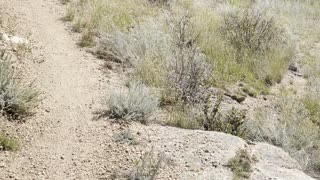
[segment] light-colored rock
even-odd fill
[[[252,175],[251,179],[271,179],[292,180],[312,180],[314,179],[308,176],[299,169],[301,169],[298,163],[294,160],[285,152],[280,148],[268,144],[260,143],[256,144],[258,145],[253,146],[252,150],[252,154],[256,157],[258,161],[254,165],[255,170]]]
[[[1,40],[2,38],[2,40],[7,42],[11,40],[10,39],[8,35],[6,34],[2,34]]]
[[[253,170],[250,179],[255,180],[265,180],[269,179],[286,180],[310,180],[314,179],[305,174],[301,169],[298,163],[294,160],[282,149],[265,143],[254,143],[249,145],[246,141],[238,137],[218,132],[211,132],[196,130],[187,130],[169,127],[153,126],[151,130],[146,129],[140,131],[148,133],[155,150],[161,152],[165,152],[166,156],[173,161],[174,166],[169,170],[171,171],[165,170],[160,175],[160,179],[170,179],[169,177],[161,175],[167,173],[171,174],[172,179],[212,180],[230,180],[233,178],[233,174],[230,169],[226,166],[227,162],[236,155],[237,151],[244,149],[248,151],[253,158],[258,161],[252,164]],[[170,173],[175,173],[175,175]]]
[[[15,36],[9,35],[4,33],[1,38],[2,40],[8,43],[11,43],[15,45],[24,44],[29,44],[29,41],[23,38]]]

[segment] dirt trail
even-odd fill
[[[45,61],[36,67],[36,74],[38,85],[44,93],[45,98],[37,115],[21,127],[41,133],[35,133],[29,143],[17,154],[13,156],[9,155],[4,173],[1,172],[0,179],[14,178],[19,179],[95,179],[94,176],[102,165],[96,164],[97,155],[104,156],[99,145],[103,144],[103,136],[109,136],[103,133],[104,125],[101,123],[92,121],[93,112],[103,94],[109,87],[102,73],[99,69],[100,67],[91,55],[79,49],[76,45],[76,41],[68,32],[65,25],[60,19],[63,15],[63,9],[58,0],[4,0],[19,20],[19,24],[28,30],[32,33],[30,39],[34,40],[36,45],[42,47],[33,50],[33,54],[44,56]],[[107,81],[116,84],[117,78],[111,78]]]

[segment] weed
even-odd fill
[[[0,134],[0,150],[5,151],[16,151],[20,149],[20,145],[15,139],[9,138],[5,136]]]
[[[252,171],[252,165],[253,161],[249,154],[246,150],[242,150],[238,151],[236,156],[229,160],[226,166],[229,167],[234,174],[233,178],[234,180],[243,179],[249,179]]]

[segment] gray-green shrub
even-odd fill
[[[149,89],[144,85],[140,83],[130,84],[128,91],[120,91],[118,90],[111,93],[110,97],[108,97],[104,103],[109,107],[107,114],[112,118],[119,119],[129,121],[136,121],[146,124],[149,116],[157,109],[158,105],[158,99],[150,93]]]
[[[21,81],[18,77],[11,65],[10,59],[10,55],[3,51],[4,52],[0,52],[0,109],[4,114],[13,119],[19,119],[32,114],[33,110],[38,106],[39,102],[39,95],[40,95],[39,91],[35,88],[33,84],[27,84]]]

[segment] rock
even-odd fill
[[[10,39],[8,35],[6,34],[2,34],[2,35],[1,39],[7,42],[11,40]]]
[[[7,166],[3,163],[1,163],[0,166],[0,168],[5,168]]]
[[[298,72],[298,68],[296,63],[291,63],[293,64],[290,64],[288,68],[289,70],[294,72]]]
[[[175,166],[171,167],[172,169],[169,174],[174,177],[174,173],[178,174],[173,179],[190,179],[205,180],[209,179],[220,180],[229,180],[233,179],[233,172],[226,165],[229,160],[234,157],[239,150],[243,149],[248,151],[252,158],[256,160],[252,165],[252,172],[250,178],[252,180],[280,179],[283,180],[310,180],[314,179],[304,173],[298,163],[294,160],[282,149],[265,143],[256,143],[248,142],[238,137],[218,132],[212,132],[197,130],[186,130],[169,127],[158,127],[152,130],[157,133],[155,139],[160,137],[159,141],[155,145],[154,150],[161,152],[164,146],[172,151],[166,153],[166,157],[171,160]],[[180,146],[181,142],[190,147],[187,149]],[[160,176],[165,176],[165,174],[160,174]],[[162,179],[168,179],[168,177]]]
[[[6,34],[2,34],[1,39],[7,43],[10,43],[15,45],[28,44],[29,44],[29,41],[23,38],[19,37]]]
[[[236,94],[225,93],[225,95],[238,102],[239,103],[243,102],[246,98],[244,95]]]

